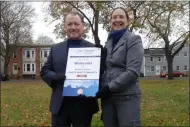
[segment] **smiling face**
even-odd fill
[[[80,15],[76,15],[70,14],[68,15],[67,16],[65,20],[64,28],[64,32],[65,31],[68,38],[71,39],[75,40],[80,39],[81,39],[84,33],[84,26],[83,22],[82,22],[80,17],[78,16]]]
[[[128,22],[125,11],[121,9],[117,9],[115,10],[114,10],[111,16],[111,26],[112,30],[120,30],[127,27],[128,26]]]

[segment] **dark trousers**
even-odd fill
[[[52,127],[70,127],[72,124],[72,127],[90,127],[92,119],[92,115],[94,115],[88,110],[87,105],[84,99],[76,98],[67,98],[65,97],[63,101],[62,105],[58,114],[56,115],[52,114]]]

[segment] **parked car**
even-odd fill
[[[184,77],[186,75],[182,72],[178,71],[173,71],[173,77]],[[163,78],[168,77],[168,72],[164,72],[160,74],[160,77]]]
[[[4,74],[1,74],[0,81],[5,81],[9,80],[9,76]]]

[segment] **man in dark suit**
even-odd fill
[[[94,47],[95,45],[83,39],[82,37],[84,34],[84,20],[80,13],[75,12],[71,12],[65,17],[64,30],[66,33],[68,39],[63,42],[56,44],[51,47],[50,53],[46,62],[42,68],[41,71],[41,77],[48,85],[52,90],[51,100],[50,105],[50,111],[52,114],[52,127],[56,127],[71,126],[83,126],[89,126],[91,125],[92,117],[94,113],[98,112],[98,103],[96,99],[94,98],[80,97],[64,97],[62,96],[64,80],[65,80],[65,75],[67,60],[68,50],[69,48],[90,47]]]

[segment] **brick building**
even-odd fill
[[[9,62],[8,69],[8,73],[11,78],[18,78],[16,79],[23,78],[40,78],[40,72],[41,68],[47,59],[47,58],[49,54],[50,47],[53,46],[50,44],[20,44],[16,46],[16,52],[14,53],[13,54]]]

